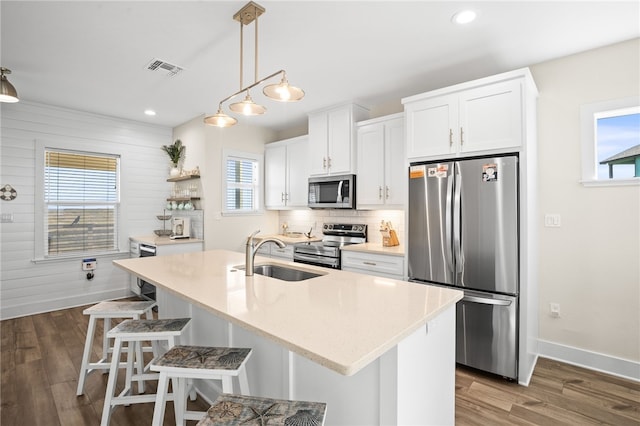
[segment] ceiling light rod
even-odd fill
[[[245,115],[256,115],[263,114],[266,110],[266,108],[253,102],[249,90],[278,75],[282,75],[280,83],[267,85],[263,90],[264,95],[277,101],[287,102],[298,101],[304,97],[304,90],[289,85],[286,76],[286,71],[282,69],[264,78],[258,80],[258,17],[266,12],[264,8],[251,1],[250,1],[232,17],[240,23],[240,90],[225,98],[219,102],[219,107],[217,113],[210,116],[206,116],[204,120],[205,124],[221,127],[228,127],[237,123],[236,119],[225,114],[222,110],[222,104],[242,93],[247,93],[244,101],[231,104],[230,109],[235,112],[241,113]],[[243,88],[243,26],[251,23],[255,21],[255,36],[254,83]]]

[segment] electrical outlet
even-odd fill
[[[559,303],[555,303],[553,302],[551,303],[550,304],[550,316],[554,318],[559,318],[560,316],[560,307]]]

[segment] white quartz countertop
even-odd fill
[[[138,236],[130,237],[130,240],[141,243],[146,244],[159,246],[164,245],[184,244],[191,243],[199,243],[205,240],[193,238],[171,239],[167,236],[145,235],[147,236]]]
[[[389,247],[385,247],[380,243],[364,243],[360,244],[353,244],[344,246],[340,249],[344,251],[363,252],[381,254],[396,256],[404,256],[404,246],[401,245]]]
[[[246,277],[243,271],[234,267],[244,265],[244,253],[221,250],[211,250],[164,256],[114,260],[114,264],[222,318],[282,345],[292,351],[339,373],[347,376],[354,374],[462,298],[461,291],[318,267],[282,261],[256,256],[254,264],[273,263],[319,272],[322,276],[298,282],[289,282],[258,275]]]
[[[315,236],[308,238],[304,235],[296,236],[277,234],[258,234],[253,238],[258,241],[269,238],[275,238],[280,240],[286,244],[294,244],[302,242],[318,241],[322,240],[322,238]]]

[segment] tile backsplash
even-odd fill
[[[286,223],[290,232],[308,232],[310,228],[313,234],[322,238],[322,225],[325,223],[347,223],[368,224],[368,242],[375,243],[382,243],[382,236],[379,231],[380,223],[382,220],[391,222],[398,235],[401,245],[403,244],[405,212],[401,210],[373,210],[369,211],[361,210],[337,210],[329,209],[325,210],[301,210],[279,211],[279,231],[282,231],[282,225]]]

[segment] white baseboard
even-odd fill
[[[598,353],[543,340],[539,340],[539,356],[552,359],[585,368],[640,382],[640,362],[633,361],[619,358],[609,355]]]
[[[0,320],[8,319],[43,313],[95,303],[105,300],[117,299],[131,296],[133,295],[128,288],[121,288],[97,293],[81,294],[76,296],[56,299],[46,300],[18,305],[3,307],[0,310]]]

